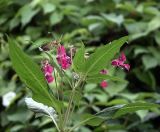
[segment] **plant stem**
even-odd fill
[[[53,119],[52,120],[54,123],[58,131],[59,132],[61,132],[56,121],[55,120],[52,116],[52,115],[49,116]]]
[[[72,91],[69,101],[69,104],[65,114],[64,121],[63,125],[65,126],[67,123],[70,113],[71,108],[73,101],[73,100],[75,93],[76,88],[80,85],[81,81],[82,81],[81,78],[80,78],[73,88]]]
[[[54,74],[56,87],[57,95],[58,101],[59,99],[59,95],[58,88],[56,75],[55,71],[54,69]]]

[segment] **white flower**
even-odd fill
[[[15,98],[16,94],[17,93],[10,91],[12,92],[9,92],[4,95],[3,94],[2,101],[3,106],[8,107],[14,98]]]

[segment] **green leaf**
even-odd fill
[[[160,19],[160,15],[158,15],[152,19],[148,24],[148,28],[147,31],[150,32],[155,30],[159,28],[160,26],[160,21],[159,23]]]
[[[14,68],[16,72],[20,78],[27,86],[32,92],[33,94],[33,99],[37,101],[38,102],[54,107],[57,111],[58,112],[60,111],[60,107],[58,106],[58,102],[55,98],[55,97],[50,94],[49,93],[49,88],[42,72],[39,66],[27,55],[17,46],[16,42],[12,39],[8,38],[9,46],[9,54]]]
[[[106,108],[102,110],[96,114],[94,115],[96,116],[106,120],[109,119],[111,119],[117,111],[123,107],[125,105],[121,104],[123,105],[118,105]]]
[[[56,6],[51,3],[49,3],[43,2],[42,5],[44,11],[44,15],[45,14],[52,12],[56,9]]]
[[[153,68],[154,68],[158,65],[158,61],[155,59],[157,58],[155,58],[150,55],[145,55],[142,57],[142,61],[144,65],[146,71],[147,70]]]
[[[73,60],[73,67],[76,72],[80,72],[84,71],[85,63],[85,57],[84,59],[85,49],[83,43],[81,47],[78,51],[77,51]]]
[[[63,15],[56,12],[52,13],[52,15],[50,17],[50,21],[51,25],[53,25],[57,24],[62,21],[63,17]]]
[[[156,85],[156,82],[155,77],[152,72],[148,70],[149,71],[143,71],[139,69],[134,69],[133,71],[138,79],[143,82],[149,86],[154,89]]]
[[[101,82],[101,81],[106,79],[114,81],[126,82],[126,81],[120,78],[111,76],[110,75],[96,74],[95,75],[89,76],[87,77],[86,82],[91,83],[97,83]]]
[[[24,26],[31,21],[32,18],[38,13],[39,9],[33,10],[31,6],[28,4],[26,5],[19,9],[21,10],[18,11],[18,15],[22,16],[21,17],[22,28]]]
[[[96,52],[92,54],[86,62],[85,65],[86,66],[85,69],[85,76],[89,75],[90,74],[100,73],[98,72],[103,69],[109,62],[110,64],[110,60],[115,56],[116,52],[118,52],[121,46],[128,40],[128,36],[124,36],[126,37],[123,37],[108,44],[99,48],[95,51]]]
[[[96,116],[89,114],[83,114],[82,117],[83,120],[81,121],[85,121],[86,120],[85,124],[92,126],[96,126],[100,125],[103,121],[104,120]]]
[[[120,26],[123,22],[124,20],[124,19],[123,15],[117,15],[113,13],[107,14],[102,13],[102,16],[107,20],[111,22],[115,23]]]
[[[127,86],[128,83],[127,82],[123,83],[125,82],[115,82],[117,83],[113,82],[109,82],[109,84],[107,88],[105,90],[108,94],[110,97],[117,96],[119,96],[120,93],[124,91]]]
[[[81,116],[82,120],[82,121],[70,129],[72,130],[72,131],[78,127],[82,125],[87,124],[93,126],[97,126],[105,120],[111,119],[117,110],[118,110],[124,106],[125,105],[117,105],[115,106],[109,107],[102,110],[94,115],[89,114],[85,114]]]
[[[154,37],[155,37],[156,42],[160,47],[160,31],[157,31]]]
[[[160,105],[151,103],[145,103],[138,102],[134,103],[131,103],[126,105],[119,110],[115,113],[114,118],[116,118],[128,113],[132,113],[139,110],[151,110],[149,109],[160,107]]]

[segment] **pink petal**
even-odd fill
[[[59,46],[57,50],[57,59],[58,63],[62,68],[66,70],[67,69],[69,68],[71,64],[71,60],[69,56],[67,56],[66,51],[64,47],[65,46]]]
[[[119,61],[125,62],[126,61],[126,57],[124,53],[125,52],[122,52],[119,58]]]
[[[45,77],[48,83],[49,83],[53,82],[54,78],[52,75],[46,75]]]
[[[130,69],[130,65],[128,64],[123,64],[123,68],[124,68],[129,71]]]
[[[100,85],[102,88],[106,88],[108,85],[107,81],[103,80],[100,84]]]
[[[54,68],[49,64],[47,64],[43,66],[42,69],[42,70],[46,77],[47,74],[48,75],[52,74]]]
[[[57,57],[58,64],[62,65],[61,66],[64,70],[68,69],[71,65],[71,60],[69,56],[64,56],[66,57]]]
[[[107,70],[104,69],[99,72],[102,74],[108,74],[108,70]]]
[[[114,66],[119,66],[119,60],[117,59],[114,60],[110,63]]]
[[[57,51],[57,55],[60,56],[66,56],[66,52],[65,47],[61,45],[61,46],[58,47]]]

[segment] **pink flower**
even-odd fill
[[[51,75],[46,75],[45,77],[48,83],[52,83],[54,81],[54,77],[50,74]]]
[[[103,80],[100,84],[100,85],[102,88],[106,88],[108,85],[107,81]]]
[[[54,69],[49,63],[48,60],[44,60],[43,62],[42,60],[42,70],[48,83],[49,83],[53,82],[54,78],[52,75],[52,73]]]
[[[45,75],[49,75],[52,74],[53,70],[53,67],[49,64],[47,64],[42,68]]]
[[[124,64],[126,60],[126,57],[124,53],[122,52],[120,57],[117,59],[113,60],[111,64],[114,66],[119,67],[120,67],[129,71],[130,67],[130,65],[128,64]]]
[[[71,60],[69,56],[67,56],[66,51],[64,47],[65,46],[59,46],[57,50],[57,60],[59,65],[61,65],[61,66],[64,70],[68,69],[71,65]]]

